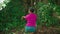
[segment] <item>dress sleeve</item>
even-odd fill
[[[23,17],[25,18],[25,19],[29,17],[29,15],[27,15]]]

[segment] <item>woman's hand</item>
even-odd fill
[[[22,16],[21,20],[22,19],[23,20],[25,16]]]
[[[23,19],[25,16],[22,16]]]

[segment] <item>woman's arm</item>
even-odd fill
[[[21,19],[24,19],[26,17],[24,16],[23,15]]]
[[[22,16],[22,19],[25,19],[29,18],[30,15],[29,14],[25,16]]]

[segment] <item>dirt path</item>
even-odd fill
[[[60,28],[51,28],[45,29],[43,30],[39,28],[40,29],[36,29],[38,30],[33,34],[60,34]],[[10,32],[7,32],[3,33],[5,32],[0,32],[0,34],[25,34],[24,29],[19,30],[21,29],[17,30],[13,29],[15,30],[8,31]]]
[[[38,29],[34,34],[60,34],[60,28],[51,28],[43,30]],[[25,34],[24,29],[22,29],[22,30],[14,32],[12,33],[15,34]]]

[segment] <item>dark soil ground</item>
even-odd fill
[[[41,28],[43,29],[39,28],[38,28],[34,34],[60,34],[60,28],[52,27],[48,27],[50,28]],[[23,29],[19,30],[21,29],[18,30],[14,29],[8,32],[7,32],[3,31],[5,32],[0,32],[0,34],[26,34],[24,31],[24,27]]]

